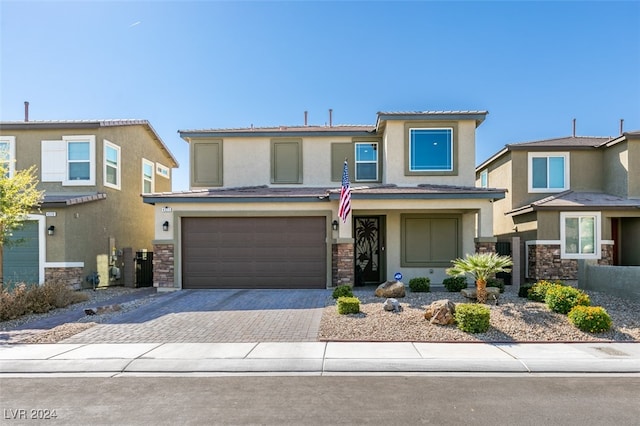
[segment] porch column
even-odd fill
[[[175,264],[174,263],[174,243],[158,242],[154,242],[153,247],[154,254],[153,257],[153,286],[157,288],[160,291],[173,290],[177,289],[174,277]]]
[[[332,248],[332,287],[336,287],[340,285],[347,285],[354,286],[355,282],[354,245],[354,239],[338,239],[333,241]]]

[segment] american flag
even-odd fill
[[[346,159],[344,165],[342,179],[342,186],[340,195],[339,208],[338,212],[340,217],[343,221],[343,223],[346,223],[347,217],[351,210],[351,194],[349,181],[348,166]]]

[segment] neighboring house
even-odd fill
[[[377,284],[393,278],[396,272],[402,273],[405,281],[418,276],[429,277],[434,284],[441,283],[452,260],[478,250],[494,250],[491,201],[505,197],[503,190],[475,188],[475,132],[486,116],[486,111],[430,111],[426,112],[379,112],[375,126],[330,125],[235,129],[183,130],[179,134],[190,144],[190,192],[144,195],[144,202],[155,205],[156,233],[154,244],[154,285],[165,290],[187,288],[327,288],[342,284]],[[338,214],[341,182],[346,159],[351,185],[351,212],[343,221]]]
[[[123,248],[151,251],[154,234],[154,212],[152,207],[142,202],[141,194],[171,190],[171,169],[179,165],[148,121],[144,120],[111,120],[79,121],[32,121],[0,123],[0,148],[9,153],[11,172],[37,165],[38,188],[46,192],[39,211],[33,211],[24,227],[14,233],[14,238],[25,237],[25,244],[4,249],[4,282],[41,282],[53,279],[63,279],[75,287],[90,286],[86,278],[96,272],[100,275],[101,285],[122,283],[118,279],[121,266],[131,267],[133,258],[123,258]]]
[[[499,241],[507,241],[513,236],[520,236],[525,263],[524,277],[532,280],[547,279],[576,280],[579,259],[593,259],[604,265],[640,265],[640,132],[634,131],[615,137],[581,137],[577,136],[508,145],[476,168],[477,186],[482,187],[499,187],[508,189],[505,198],[494,203],[494,232]]]

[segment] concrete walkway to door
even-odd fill
[[[154,343],[279,342],[293,342],[316,341],[322,313],[331,290],[244,290],[183,290],[166,294],[143,306],[115,317],[108,323],[99,324],[59,343]]]

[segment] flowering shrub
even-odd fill
[[[568,318],[570,322],[578,328],[583,331],[594,333],[603,332],[609,330],[612,325],[612,321],[609,315],[604,308],[598,306],[596,307],[577,305],[568,313]]]
[[[540,302],[545,302],[546,293],[551,287],[558,286],[563,286],[563,282],[559,281],[552,282],[544,280],[540,280],[533,285],[528,292],[528,298],[533,301]]]

